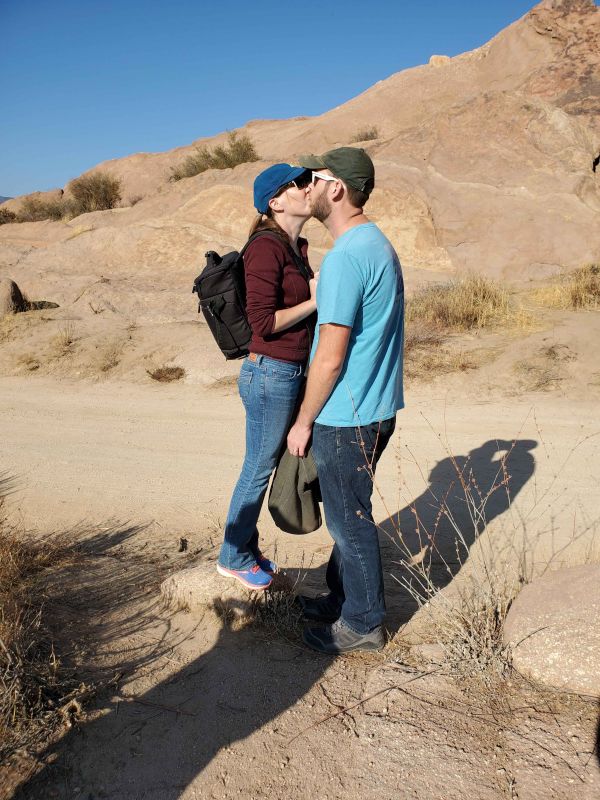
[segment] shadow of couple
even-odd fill
[[[295,732],[292,719],[283,715],[319,681],[333,660],[278,638],[261,638],[255,629],[234,630],[224,623],[212,646],[177,672],[136,697],[138,702],[104,702],[101,715],[71,731],[40,756],[47,764],[19,789],[18,798],[73,797],[73,787],[80,787],[84,800],[149,798],[175,800],[206,767],[220,750],[264,727],[279,728],[264,744],[268,752],[284,746]],[[470,546],[486,524],[504,513],[536,470],[532,452],[537,443],[531,440],[490,440],[465,455],[449,455],[432,469],[425,491],[381,524],[382,557],[387,577],[394,572],[400,549],[397,532],[402,531],[403,549],[416,554],[422,546],[423,538],[434,534],[433,562],[442,566],[435,572],[438,589],[448,584],[465,561]],[[415,611],[395,580],[390,580],[387,590],[389,628],[394,633]],[[464,480],[485,500],[485,516],[473,524],[472,511],[465,499]],[[325,565],[308,575],[312,585],[324,580]],[[456,525],[464,532],[457,546]],[[439,515],[440,503],[445,504],[448,514]],[[265,753],[265,769],[269,769],[269,752]],[[246,796],[253,796],[249,785]]]

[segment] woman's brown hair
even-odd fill
[[[286,244],[290,245],[291,243],[288,235],[279,225],[273,217],[271,208],[269,208],[265,214],[258,214],[251,225],[248,236],[249,238],[256,233],[262,231],[269,231],[279,236]]]

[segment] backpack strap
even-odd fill
[[[283,239],[275,233],[268,231],[258,231],[251,236],[241,250],[239,254],[241,258],[250,244],[259,237],[268,237],[278,242],[287,249],[299,271],[308,283],[311,278],[309,273],[303,260],[293,249],[290,245],[285,243]]]

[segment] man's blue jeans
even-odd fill
[[[371,500],[375,467],[395,428],[395,418],[359,427],[332,427],[315,423],[313,431],[313,451],[317,467],[327,526],[335,544],[328,564],[326,578],[332,606],[341,610],[341,617],[348,627],[360,634],[365,634],[382,624],[385,614],[384,586],[377,528],[373,521]]]
[[[246,452],[241,472],[232,496],[225,527],[224,540],[219,557],[220,564],[228,569],[243,570],[254,565],[259,548],[257,523],[270,477],[275,468],[280,451],[289,429],[303,380],[304,369],[302,365],[258,355],[256,361],[244,359],[238,380],[239,393],[246,411]]]

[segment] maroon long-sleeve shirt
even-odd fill
[[[317,317],[315,313],[285,330],[276,333],[272,332],[275,321],[275,311],[288,308],[310,299],[310,292],[307,280],[301,273],[285,243],[271,236],[261,236],[251,243],[244,254],[246,289],[246,309],[253,336],[249,348],[251,352],[282,360],[301,363],[307,362]],[[309,275],[314,276],[307,257],[308,242],[300,237],[298,245]]]

